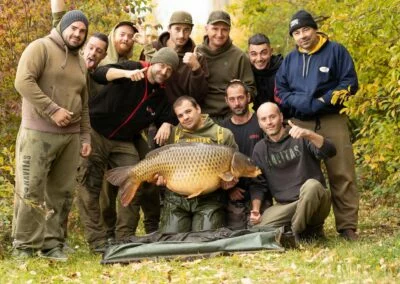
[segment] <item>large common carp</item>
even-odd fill
[[[153,181],[156,174],[163,176],[166,181],[166,187],[172,191],[191,198],[203,194],[211,192],[219,188],[221,180],[227,181],[231,181],[235,178],[244,177],[255,177],[261,174],[261,170],[253,164],[250,158],[230,147],[214,144],[192,143],[179,143],[175,144],[167,145],[152,151],[141,161],[134,166],[120,167],[109,170],[106,175],[108,181],[114,185],[119,186],[121,191],[121,201],[124,206],[127,206],[133,198],[141,183],[145,181],[149,182]]]

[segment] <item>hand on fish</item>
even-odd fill
[[[250,223],[253,225],[259,224],[261,221],[261,217],[262,217],[259,211],[253,210],[251,210],[250,215]]]
[[[164,122],[157,131],[156,135],[155,135],[154,139],[157,145],[162,146],[166,143],[170,135],[172,126],[173,126],[172,124],[165,122]]]
[[[154,177],[154,183],[158,186],[166,186],[167,182],[166,183],[166,179],[164,179],[164,177],[158,174],[157,173]]]
[[[229,191],[229,196],[230,200],[234,201],[243,200],[244,198],[244,196],[245,190],[241,188],[237,187],[235,187]]]
[[[232,181],[227,181],[221,180],[220,185],[221,188],[225,190],[233,188],[237,183],[238,183],[239,179],[234,177]]]

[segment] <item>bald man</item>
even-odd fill
[[[295,236],[297,241],[310,241],[317,238],[324,237],[323,229],[324,221],[329,214],[331,202],[330,193],[326,187],[325,180],[320,165],[320,160],[327,159],[334,156],[336,152],[334,145],[322,136],[310,130],[301,128],[289,121],[289,126],[284,127],[283,116],[276,104],[268,102],[261,105],[257,112],[257,117],[260,128],[265,132],[266,137],[255,145],[252,158],[262,170],[262,175],[255,179],[250,186],[252,205],[250,220],[253,225],[260,226],[268,225],[277,227],[286,226]],[[261,200],[270,195],[275,199],[276,203],[265,210],[261,216],[260,211]]]

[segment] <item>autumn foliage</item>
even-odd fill
[[[34,40],[49,34],[52,27],[50,0],[1,0],[0,5],[0,91],[0,241],[9,237],[12,214],[12,208],[14,173],[14,147],[20,121],[20,110],[21,100],[14,88],[14,80],[19,58],[27,45]],[[107,34],[118,21],[131,19],[129,12],[138,14],[137,21],[143,21],[140,17],[142,11],[149,8],[150,0],[137,0],[133,1],[123,0],[108,1],[102,0],[67,0],[66,5],[67,10],[74,9],[80,9],[88,16],[90,23],[89,34],[98,31]],[[2,254],[2,247],[0,243],[0,259]]]
[[[399,207],[400,187],[400,28],[400,0],[367,0],[363,1],[351,0],[336,1],[274,0],[239,0],[233,1],[229,11],[233,14],[234,26],[232,33],[235,42],[245,49],[248,36],[257,32],[262,32],[268,35],[276,52],[285,54],[293,48],[293,41],[288,33],[288,25],[291,15],[300,8],[307,9],[315,16],[321,31],[329,35],[331,40],[335,40],[345,45],[353,57],[358,73],[360,88],[356,95],[346,101],[344,110],[351,118],[360,190],[371,191],[383,201],[393,201]],[[17,64],[22,51],[32,41],[49,33],[51,25],[50,0],[1,0],[0,6],[0,113],[0,209],[0,225],[9,222],[11,213],[10,202],[12,196],[14,144],[19,125],[20,99],[13,86]],[[90,25],[89,33],[96,31],[108,33],[117,21],[129,19],[128,11],[140,8],[139,4],[151,2],[143,0],[134,1],[122,0],[66,0],[68,9],[80,9],[89,17]]]
[[[269,36],[276,51],[285,54],[293,48],[293,42],[288,33],[288,26],[291,16],[298,10],[302,8],[311,12],[318,22],[320,31],[329,35],[330,39],[341,43],[347,48],[354,59],[360,84],[360,88],[356,95],[346,101],[344,112],[348,114],[351,120],[351,127],[353,134],[358,176],[359,189],[370,192],[381,201],[394,202],[395,206],[399,206],[400,186],[400,55],[400,0],[376,0],[357,1],[353,0],[335,1],[326,1],[322,0],[310,1],[245,0],[234,2],[231,9],[242,29],[247,31],[247,35],[258,32],[263,32]]]

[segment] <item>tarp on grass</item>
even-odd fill
[[[267,250],[277,252],[282,252],[287,248],[291,248],[297,246],[293,236],[285,234],[283,227],[279,228],[262,227],[245,230],[231,230],[227,228],[197,232],[170,234],[153,233],[142,237],[132,237],[128,243],[114,245],[109,247],[103,255],[102,264],[125,263],[141,261],[145,259],[176,258],[184,259],[228,254],[235,252],[245,252],[263,250]]]

